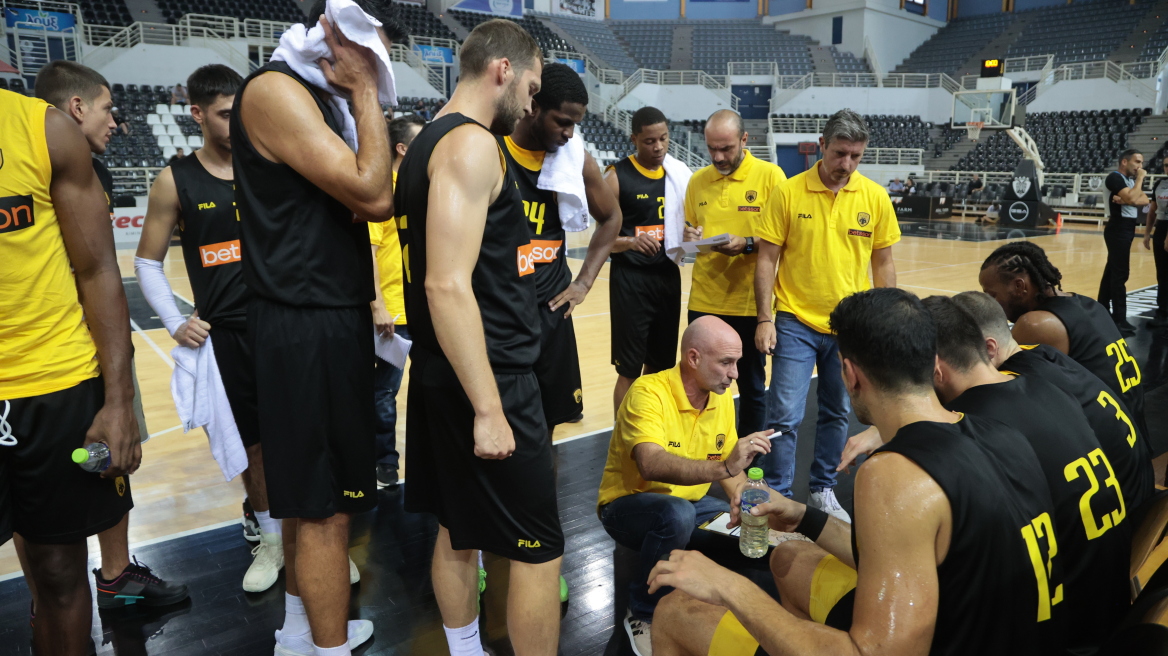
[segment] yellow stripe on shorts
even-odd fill
[[[738,619],[730,611],[726,611],[718,623],[709,649],[708,656],[753,656],[757,651],[759,644],[748,632]]]
[[[822,559],[817,566],[813,575],[810,594],[810,606],[809,611],[811,619],[817,623],[825,624],[828,615],[833,608],[846,594],[855,589],[857,580],[857,574],[855,570],[845,564],[836,557],[829,554]]]

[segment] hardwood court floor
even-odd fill
[[[133,251],[119,251],[119,261],[138,328],[133,335],[139,379],[148,429],[153,437],[143,448],[143,466],[134,479],[135,508],[131,515],[130,542],[137,546],[160,538],[238,520],[243,492],[239,481],[225,482],[212,458],[201,430],[183,434],[168,388],[173,365],[168,354],[175,344],[141,299],[133,280]],[[901,225],[906,237],[894,249],[899,285],[920,295],[949,294],[977,288],[977,274],[985,257],[1006,239],[983,240],[1001,236],[997,228],[983,228],[968,222]],[[585,403],[584,420],[558,428],[557,441],[609,429],[613,423],[611,393],[616,378],[609,359],[608,268],[606,264],[586,302],[576,309],[575,317]],[[1101,232],[1094,228],[1071,227],[1058,234],[1033,237],[1063,272],[1063,288],[1094,297],[1106,255]],[[1130,291],[1156,283],[1152,255],[1142,249],[1138,239],[1133,245]],[[183,299],[193,298],[179,247],[172,247],[164,268],[177,295]],[[11,544],[0,547],[0,577],[20,571]],[[578,248],[587,245],[587,235],[570,235],[569,247]],[[683,293],[687,297],[692,266],[682,269]],[[398,426],[399,446],[404,436],[404,412],[400,412]],[[90,539],[90,555],[97,555],[96,539]],[[572,270],[579,270],[580,259],[569,259]],[[404,391],[408,382],[408,374],[398,406],[404,409]]]

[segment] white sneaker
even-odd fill
[[[315,649],[313,645],[311,631],[301,636],[284,637],[278,629],[275,633],[276,641],[274,656],[315,656]],[[369,640],[373,634],[373,623],[368,620],[351,620],[347,622],[348,644],[350,650],[355,649]]]
[[[651,633],[651,623],[633,618],[631,615],[631,611],[627,611],[623,624],[628,635],[633,652],[638,656],[652,656]]]
[[[851,518],[839,503],[832,488],[826,488],[819,492],[811,492],[808,499],[807,506],[819,509],[840,520],[847,523],[851,524]]]
[[[281,535],[274,533],[263,533],[259,544],[251,550],[254,558],[243,579],[243,589],[248,592],[261,592],[267,590],[277,581],[279,572],[284,566],[284,554]]]
[[[360,573],[350,556],[348,560],[349,564],[349,577],[351,585],[358,583],[360,580]]]

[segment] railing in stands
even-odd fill
[[[779,77],[778,70],[778,66],[776,62],[768,62],[749,61],[745,62],[727,62],[727,76]]]
[[[907,88],[943,88],[951,93],[962,90],[961,85],[945,73],[891,73],[883,78],[882,86],[886,87]]]
[[[709,163],[695,152],[678,142],[671,139],[668,146],[668,153],[684,163],[693,170],[705,166]],[[632,129],[631,124],[632,113],[619,108],[614,104],[607,106],[602,115],[605,121],[611,124],[624,134],[631,134]]]
[[[1040,71],[1040,79],[1053,67],[1054,55],[1034,55],[1036,56],[1007,58],[1004,63],[1004,74]],[[976,89],[976,82],[981,76],[976,74],[962,76],[960,81],[963,89],[970,90]]]
[[[602,68],[593,60],[582,53],[553,50],[545,53],[545,61],[566,60],[583,61],[586,74],[591,74],[595,79],[595,84],[618,85],[623,84],[625,80],[623,72],[613,69]]]
[[[819,87],[875,87],[879,86],[877,76],[871,73],[837,73],[812,73],[812,86]]]
[[[866,148],[860,162],[862,164],[910,166],[922,166],[924,150],[915,148]]]
[[[828,119],[824,118],[784,118],[770,117],[770,124],[771,132],[778,133],[793,133],[822,134]]]
[[[1076,208],[1093,209],[1105,208],[1106,197],[1108,193],[1104,185],[1105,172],[1093,173],[1072,173],[1046,172],[1044,176],[1044,185],[1049,191],[1057,186],[1063,188],[1066,194],[1076,196],[1059,199],[1047,197],[1044,201],[1056,208]],[[991,171],[939,171],[927,170],[913,175],[918,184],[925,182],[945,182],[955,185],[968,181],[975,172],[986,185],[1010,185],[1014,178],[1013,172]],[[1145,191],[1149,193],[1159,181],[1168,177],[1161,174],[1149,174],[1144,179]],[[1082,199],[1087,196],[1096,196],[1095,205],[1083,206]]]
[[[700,70],[680,71],[663,71],[648,69],[639,69],[625,80],[621,97],[628,94],[634,88],[641,83],[662,85],[700,85],[717,93],[724,96],[734,110],[738,110],[738,98],[730,92],[730,86],[726,76],[714,76]]]

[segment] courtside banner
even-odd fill
[[[424,62],[440,64],[453,64],[454,58],[454,54],[451,48],[437,46],[414,44],[413,49]]]
[[[462,0],[451,8],[466,11],[519,18],[523,17],[523,5],[522,0]]]
[[[148,197],[135,197],[136,205],[132,207],[116,207],[110,216],[116,248],[136,248],[140,239],[148,201]]]
[[[555,15],[563,15],[600,20],[603,17],[599,15],[596,4],[596,0],[551,0],[552,13]]]
[[[586,71],[586,66],[584,61],[580,59],[557,59],[557,61],[570,67],[579,74],[583,75]]]
[[[18,25],[23,28],[36,27],[49,31],[61,31],[72,30],[76,25],[74,16],[69,13],[45,11],[23,8],[14,8],[6,7],[4,13],[6,26],[12,28]]]

